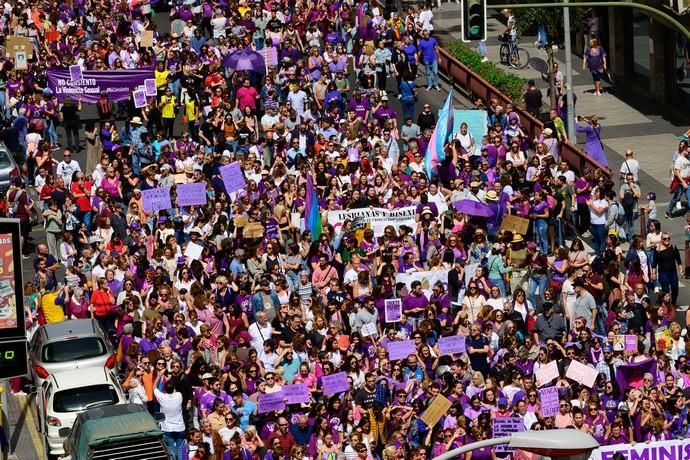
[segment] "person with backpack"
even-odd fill
[[[32,202],[23,186],[21,178],[15,176],[11,181],[10,188],[7,195],[7,206],[9,217],[20,219],[20,242],[22,253],[22,258],[26,259],[30,258],[26,243],[31,230],[32,218]]]
[[[627,173],[625,177],[625,181],[621,186],[619,192],[619,198],[622,206],[623,216],[623,221],[622,226],[628,241],[632,240],[633,232],[633,225],[638,211],[639,201],[641,197],[641,190],[639,185],[635,181],[635,176],[631,173]]]
[[[656,255],[654,259],[654,264],[652,268],[652,280],[658,278],[662,290],[671,293],[672,300],[672,304],[676,305],[679,289],[679,275],[684,277],[684,267],[677,247],[671,243],[671,235],[665,231],[662,235],[661,243],[657,246]]]
[[[606,200],[609,206],[606,212],[606,221],[605,226],[607,235],[614,235],[618,237],[620,233],[620,229],[624,216],[621,204],[617,200],[615,191],[611,190],[607,190],[605,193]]]

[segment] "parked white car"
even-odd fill
[[[100,367],[63,371],[48,375],[36,393],[36,399],[39,429],[45,441],[44,445],[50,459],[64,454],[63,444],[64,438],[59,433],[60,428],[71,428],[78,414],[87,410],[100,407],[127,403],[124,391],[113,372],[106,368]]]

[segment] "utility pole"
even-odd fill
[[[565,59],[566,63],[566,78],[567,112],[567,128],[568,138],[573,145],[576,143],[574,108],[574,101],[572,75],[572,61],[571,38],[570,12],[568,6],[569,0],[564,0],[564,6],[563,10],[564,18]]]

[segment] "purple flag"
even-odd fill
[[[640,388],[643,384],[643,374],[650,373],[654,380],[654,384],[656,384],[656,378],[657,364],[654,359],[647,359],[647,360],[635,363],[630,363],[620,366],[616,369],[616,373],[615,377],[622,394],[627,388]]]
[[[154,78],[153,70],[119,70],[83,71],[80,80],[73,80],[69,69],[47,70],[48,85],[60,103],[68,96],[85,103],[97,103],[102,92],[106,92],[109,98],[116,102],[126,101],[134,89],[145,84],[145,80]]]

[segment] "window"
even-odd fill
[[[41,357],[41,361],[45,363],[58,363],[91,358],[101,356],[107,353],[106,347],[102,340],[98,337],[86,337],[82,338],[52,342],[45,345],[42,350]]]
[[[104,385],[95,385],[81,388],[77,388],[56,392],[53,401],[53,411],[62,413],[82,411],[98,407],[116,404],[119,400],[117,392],[112,385],[102,384]]]

